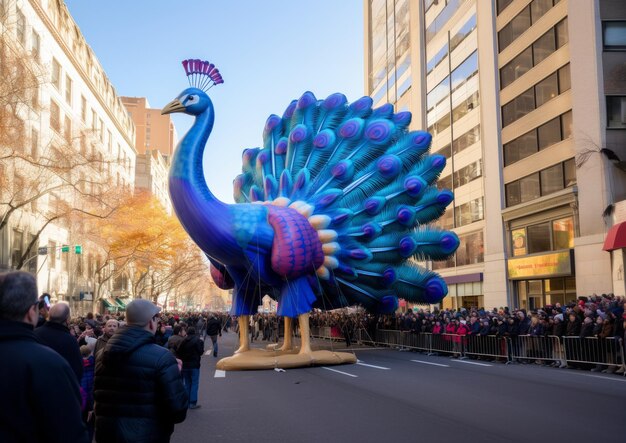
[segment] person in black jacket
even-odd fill
[[[170,351],[156,344],[154,335],[157,329],[159,308],[148,300],[136,299],[127,305],[126,314],[127,326],[120,328],[108,341],[105,347],[97,357],[96,364],[94,390],[96,422],[95,427],[95,437],[97,443],[114,442],[120,443],[125,442],[162,443],[169,442],[176,423],[184,422],[188,405],[188,397],[184,388],[177,361]]]
[[[87,431],[81,419],[81,399],[78,382],[70,366],[59,354],[39,342],[33,331],[38,319],[38,306],[36,281],[32,275],[21,271],[0,274],[0,353],[3,357],[3,362],[0,366],[0,390],[2,397],[0,404],[0,441],[4,443],[69,442],[86,443],[88,439]]]
[[[79,384],[83,374],[83,360],[80,351],[80,347],[75,338],[71,335],[68,327],[70,316],[70,306],[66,303],[57,303],[50,309],[48,321],[42,326],[34,330],[35,334],[40,341],[54,350],[66,360],[76,375]]]
[[[177,357],[182,360],[182,372],[184,384],[189,398],[189,409],[195,409],[201,407],[197,403],[201,358],[204,352],[204,343],[198,336],[194,327],[187,328],[187,335],[177,348],[176,353]]]
[[[213,350],[213,356],[217,358],[218,352],[218,344],[217,340],[218,334],[221,338],[221,321],[212,313],[211,316],[206,326],[206,333],[210,338],[212,342]],[[267,320],[265,321],[264,328],[268,328]],[[264,341],[266,335],[264,331]]]

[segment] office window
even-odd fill
[[[571,137],[572,133],[572,124],[573,126],[572,117],[572,111],[570,111],[566,113],[561,115],[562,137],[564,140]]]
[[[535,105],[534,88],[530,88],[502,107],[502,123],[503,127],[512,123],[535,109]]]
[[[574,246],[574,228],[573,219],[570,217],[562,219],[553,221],[552,223],[553,239],[553,250],[559,250],[573,248]]]
[[[468,131],[452,142],[452,153],[456,154],[471,146],[476,143],[480,140],[480,125],[478,125]]]
[[[456,252],[456,265],[459,266],[480,263],[484,262],[484,251],[483,234],[482,230],[477,232],[463,235],[459,235],[460,245]]]
[[[450,52],[452,52],[455,48],[459,46],[459,45],[476,27],[476,14],[474,13],[463,25],[455,34],[455,35],[451,37],[450,42]]]
[[[562,139],[561,135],[561,131],[560,116],[542,125],[537,128],[538,136],[538,144],[540,150],[558,142]]]
[[[555,32],[553,28],[540,37],[532,46],[533,48],[534,65],[536,66],[538,64],[554,52],[556,49]]]
[[[21,259],[23,252],[23,232],[19,231],[14,228],[13,231],[12,245],[11,254],[11,265],[15,268]]]
[[[24,46],[26,46],[26,19],[24,15],[20,9],[17,9],[16,16],[16,36],[18,41]]]
[[[50,127],[60,134],[61,131],[61,122],[60,109],[57,103],[51,100],[50,109]]]
[[[606,96],[607,106],[607,127],[610,128],[622,129],[626,128],[626,96]]]
[[[565,19],[558,23],[555,28],[556,30],[556,47],[559,48],[566,44],[569,40],[568,33],[568,21],[566,17]]]
[[[530,6],[527,6],[505,26],[502,29],[498,34],[499,52],[503,51],[511,43],[525,32],[531,25],[531,11]]]
[[[553,7],[553,0],[533,0],[530,5],[531,9],[531,13],[532,23],[535,23]]]
[[[456,207],[454,212],[455,220],[455,226],[458,227],[464,226],[483,219],[484,218],[483,203],[483,197],[478,198]]]
[[[466,166],[453,173],[454,183],[454,188],[461,186],[470,182],[482,176],[482,170],[481,161],[479,160]]]
[[[532,45],[522,52],[500,70],[501,80],[501,89],[503,89],[507,86],[530,70],[533,66],[532,49]]]
[[[471,55],[464,60],[450,75],[451,81],[451,91],[453,92],[460,88],[464,84],[475,75],[478,73],[478,60],[477,51],[474,51]]]
[[[557,72],[548,77],[537,84],[535,86],[536,107],[540,106],[558,95],[558,85]]]
[[[619,21],[603,21],[603,38],[604,50],[621,51],[626,50],[626,21]]]
[[[66,75],[65,100],[71,107],[72,103],[72,81],[70,77]]]
[[[433,70],[445,59],[448,54],[448,42],[446,41],[442,48],[437,51],[434,56],[430,57],[427,63],[427,75]],[[428,52],[427,55],[428,57]]]
[[[561,163],[560,163],[549,168],[544,169],[540,172],[541,188],[541,195],[547,195],[558,191],[564,189],[563,174],[563,168]]]
[[[451,156],[451,143],[448,143],[448,144],[440,149],[434,150],[432,151],[438,154],[442,155],[447,159],[449,159]]]
[[[497,0],[497,11],[498,15],[502,13],[506,7],[507,7],[514,1],[512,0]]]
[[[540,196],[540,187],[539,174],[535,173],[523,178],[519,180],[520,184],[520,200],[522,203],[536,199]]]
[[[543,195],[548,195],[552,193],[576,184],[575,167],[574,158],[568,160],[521,179],[510,183],[505,186],[506,201],[507,207],[513,206],[528,201],[538,198]]]
[[[504,158],[505,166],[510,165],[531,155],[538,151],[537,132],[533,130],[504,145]]]
[[[559,84],[559,89],[560,93],[571,89],[570,67],[569,63],[558,70]]]
[[[452,110],[452,122],[454,123],[461,119],[464,116],[474,109],[479,105],[479,92],[475,91],[473,94],[458,105]]]

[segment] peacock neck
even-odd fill
[[[213,109],[209,107],[205,112],[197,116],[193,125],[180,142],[173,157],[169,177],[169,187],[172,204],[179,219],[190,236],[200,247],[204,252],[215,257],[220,248],[220,241],[218,237],[229,236],[227,225],[229,217],[228,205],[217,199],[211,192],[204,177],[203,158],[204,148],[212,129],[214,121]]]

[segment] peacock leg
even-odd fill
[[[240,335],[239,340],[240,344],[239,348],[235,352],[235,354],[243,352],[249,351],[249,315],[241,315],[238,317],[239,329],[239,333]]]
[[[285,324],[284,331],[284,338],[283,345],[276,350],[280,351],[288,351],[293,348],[292,335],[292,318],[288,317],[284,317]]]
[[[299,322],[301,341],[301,346],[299,354],[311,355],[312,353],[310,342],[309,318],[310,313],[307,313],[299,315]]]

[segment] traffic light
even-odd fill
[[[75,254],[82,254],[82,246],[80,245],[75,245]]]
[[[69,252],[69,245],[63,245],[61,248],[61,252],[63,252],[64,253]]]

